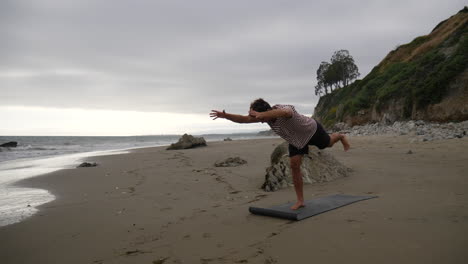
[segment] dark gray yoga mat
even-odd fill
[[[305,206],[297,210],[291,210],[290,207],[296,203],[294,202],[268,208],[253,207],[249,207],[249,211],[253,214],[269,216],[283,218],[291,220],[297,220],[297,221],[322,213],[328,211],[353,203],[360,201],[375,198],[378,196],[357,196],[349,195],[338,194],[318,198],[311,200],[305,201]]]

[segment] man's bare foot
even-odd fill
[[[343,145],[344,149],[344,151],[348,151],[350,149],[350,145],[345,135],[344,134],[341,138],[341,141]]]
[[[296,210],[302,207],[305,207],[305,204],[301,201],[297,201],[296,204],[291,207],[292,210]]]

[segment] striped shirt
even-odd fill
[[[292,117],[279,117],[272,121],[267,122],[273,131],[290,144],[299,149],[304,148],[315,133],[317,129],[317,125],[316,121],[312,118],[302,115],[296,112],[295,107],[291,105],[285,105],[277,104],[272,107],[274,109],[290,109],[292,113]]]

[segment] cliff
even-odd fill
[[[468,120],[468,8],[466,7],[455,15],[439,23],[430,34],[418,37],[408,44],[402,45],[389,53],[364,79],[356,81],[352,84],[321,97],[314,111],[314,117],[328,127],[338,122],[345,122],[350,126],[374,122],[390,123],[397,121],[413,119],[442,122]]]

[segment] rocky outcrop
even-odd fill
[[[363,109],[353,116],[348,116],[343,120],[350,125],[360,125],[372,122],[378,122],[390,125],[397,121],[402,121],[410,119],[415,120],[422,120],[432,122],[449,122],[455,120],[463,121],[468,119],[468,69],[467,69],[452,81],[447,90],[447,95],[438,103],[429,105],[423,108],[417,108],[415,104],[410,108],[406,105],[405,98],[392,99],[379,108],[375,105],[369,110]]]
[[[173,143],[166,149],[169,150],[186,149],[198,147],[207,145],[205,139],[202,137],[197,138],[192,136],[193,135],[184,134],[179,140],[177,143]]]
[[[17,147],[18,143],[15,141],[10,141],[12,142],[8,142],[0,145],[0,147],[12,148]]]
[[[325,151],[317,149],[316,147],[310,146],[308,155],[304,155],[301,164],[301,169],[304,183],[307,184],[320,183],[332,181],[336,179],[348,176],[351,170],[339,162],[332,156]],[[271,156],[271,166],[266,169],[265,181],[261,188],[266,191],[275,191],[279,189],[293,185],[290,164],[290,160],[288,154],[288,144],[285,142],[275,148]]]
[[[234,167],[242,165],[247,163],[247,161],[238,157],[230,157],[226,159],[225,160],[214,163],[215,167]]]
[[[429,105],[424,111],[413,111],[413,116],[412,114],[411,119],[419,119],[432,121],[437,122],[447,122],[457,120],[461,121],[464,120],[468,120],[468,68],[451,83],[449,87],[447,96],[440,102],[436,104]]]
[[[422,120],[401,121],[397,121],[392,124],[388,125],[384,123],[375,123],[358,126],[350,127],[343,123],[338,123],[333,126],[333,131],[347,134],[351,136],[391,135],[407,135],[412,137],[411,142],[420,141],[429,141],[447,139],[464,138],[468,133],[468,121],[465,121],[456,123],[452,122],[446,123],[442,123],[426,122]]]

